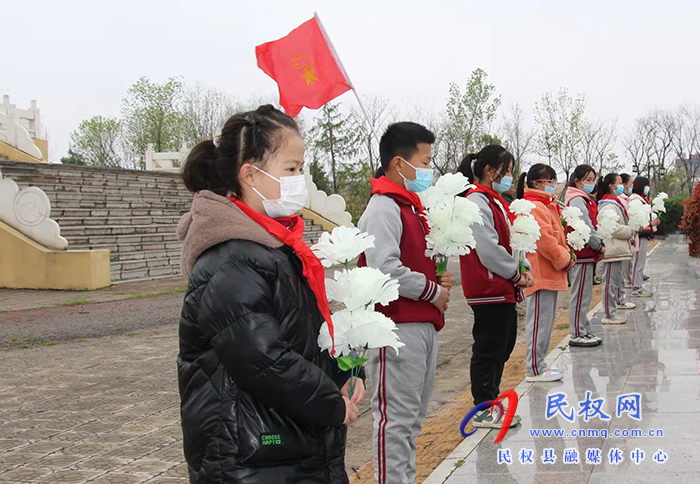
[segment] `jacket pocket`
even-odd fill
[[[266,407],[249,394],[240,390],[237,407],[238,457],[243,466],[274,466],[289,462],[296,463],[314,456],[318,457],[323,455],[324,437],[324,430],[300,426],[290,418],[280,414],[273,409]]]

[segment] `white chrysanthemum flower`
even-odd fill
[[[651,207],[639,200],[631,200],[628,212],[630,217],[629,224],[634,231],[638,231],[649,225],[651,213]]]
[[[537,249],[536,243],[540,236],[540,227],[536,219],[531,215],[520,215],[515,220],[511,228],[511,246],[514,251],[518,251],[524,253],[534,253]]]
[[[528,215],[535,208],[535,204],[528,200],[524,199],[515,199],[510,205],[509,210],[516,215]]]
[[[345,328],[348,324],[350,328],[345,334],[347,338],[349,345],[354,348],[371,348],[392,347],[398,355],[399,349],[404,346],[395,332],[396,326],[392,320],[380,313],[369,311],[360,310],[352,312],[345,310],[333,315],[334,325],[338,320]]]
[[[361,232],[357,227],[348,227],[340,226],[333,229],[332,233],[325,232],[322,234],[318,243],[313,245],[311,248],[325,267],[330,267],[334,265],[345,264],[355,259],[366,250],[374,247],[375,236]]]
[[[326,279],[327,294],[329,299],[344,303],[347,309],[351,311],[358,309],[373,308],[375,304],[387,305],[399,297],[399,282],[375,268],[363,267],[347,271],[336,271],[334,275],[335,279]]]
[[[327,322],[324,322],[320,329],[320,331],[317,342],[321,350],[322,351],[326,350],[336,358],[351,354],[351,348],[347,337],[347,333],[351,327],[349,320],[335,317],[340,313],[336,313],[332,318],[334,329],[335,353],[332,353],[333,347],[333,341],[331,338]]]
[[[435,204],[426,211],[426,219],[431,232],[426,237],[427,248],[425,256],[432,257],[438,255],[448,257],[468,254],[477,245],[470,225],[477,224],[483,224],[481,213],[477,204],[462,197],[447,196],[442,198],[440,202]]]
[[[666,213],[665,201],[668,197],[667,193],[662,192],[657,195],[652,202],[652,210],[657,213],[662,212]]]
[[[470,183],[469,179],[459,172],[454,174],[446,174],[441,176],[435,184],[435,188],[445,194],[454,197],[462,193],[472,186]]]
[[[579,251],[583,249],[590,238],[591,230],[581,218],[583,214],[579,208],[575,207],[568,207],[562,210],[562,214],[565,220],[567,225],[572,231],[567,234],[567,241],[573,249]]]
[[[610,210],[606,210],[601,212],[598,218],[598,222],[597,233],[602,239],[610,239],[617,226],[619,218],[618,214]]]

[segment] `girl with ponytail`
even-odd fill
[[[527,254],[536,282],[534,286],[525,290],[527,301],[526,335],[527,353],[526,380],[530,382],[546,382],[562,380],[560,369],[549,367],[544,360],[548,352],[555,316],[558,291],[567,291],[567,273],[575,266],[575,260],[571,256],[561,219],[561,212],[555,196],[557,177],[556,171],[550,166],[542,164],[534,164],[528,172],[521,175],[518,186],[517,196],[533,202],[535,206],[531,213],[539,223],[541,236],[537,243],[537,251],[533,254]]]
[[[582,219],[591,230],[591,236],[585,247],[580,251],[575,252],[576,258],[576,264],[570,273],[570,279],[571,285],[569,311],[570,327],[570,335],[569,346],[592,347],[601,344],[602,339],[592,334],[591,329],[591,324],[587,317],[592,298],[593,280],[595,269],[595,263],[602,258],[605,252],[605,247],[597,233],[597,205],[589,196],[595,190],[596,178],[596,172],[591,166],[583,164],[576,167],[571,176],[565,195],[565,206],[570,207],[577,207],[582,213]]]
[[[234,115],[226,123],[217,144],[210,140],[199,143],[189,155],[183,170],[184,185],[195,194],[191,209],[178,224],[178,237],[184,241],[181,258],[182,272],[189,280],[179,327],[179,354],[177,362],[184,447],[190,481],[211,484],[293,482],[346,484],[348,480],[344,467],[346,428],[357,418],[357,406],[365,391],[361,380],[356,383],[353,398],[349,400],[350,372],[340,372],[336,360],[318,348],[317,340],[323,321],[331,322],[325,290],[323,266],[302,240],[304,222],[294,213],[304,205],[307,194],[303,173],[304,144],[294,120],[271,106],[263,106],[254,111]]]
[[[627,209],[619,197],[624,191],[624,184],[621,176],[614,172],[600,179],[597,193],[599,213],[611,212],[617,215],[618,222],[615,230],[609,238],[603,239],[606,249],[603,261],[604,268],[603,273],[603,299],[604,317],[601,324],[623,324],[627,322],[627,316],[617,316],[617,309],[631,309],[636,306],[632,303],[622,306],[618,306],[618,302],[624,289],[623,267],[632,259],[635,233],[629,225],[629,215]]]
[[[517,316],[516,303],[521,301],[520,288],[532,286],[534,282],[529,272],[521,274],[510,244],[510,227],[512,215],[507,204],[500,195],[510,189],[512,182],[513,156],[500,145],[489,145],[477,153],[467,154],[458,170],[477,186],[466,193],[467,198],[479,206],[484,224],[472,226],[477,248],[460,258],[464,294],[474,313],[473,333],[474,341],[470,368],[474,405],[498,398],[500,386],[504,365],[509,358],[514,346],[517,334]],[[500,428],[497,414],[491,415],[487,409],[476,414],[473,421],[474,427]],[[521,418],[516,415],[511,425],[516,426]]]

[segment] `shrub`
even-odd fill
[[[682,220],[681,228],[687,235],[690,240],[690,244],[689,251],[691,256],[700,257],[700,183],[696,183],[692,198],[689,199],[683,202],[684,210],[684,214]]]
[[[682,221],[683,213],[683,206],[682,202],[688,198],[686,197],[678,197],[676,198],[670,198],[665,201],[666,213],[661,213],[660,220],[661,221],[657,232],[658,235],[668,235],[677,231]]]

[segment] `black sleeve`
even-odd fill
[[[280,336],[278,321],[272,316],[273,298],[270,282],[263,277],[264,273],[249,260],[242,260],[234,257],[213,276],[200,300],[199,326],[204,335],[211,340],[211,344],[227,372],[241,389],[251,394],[266,405],[307,425],[316,427],[341,426],[345,418],[345,404],[334,381],[319,368],[291,349]]]

